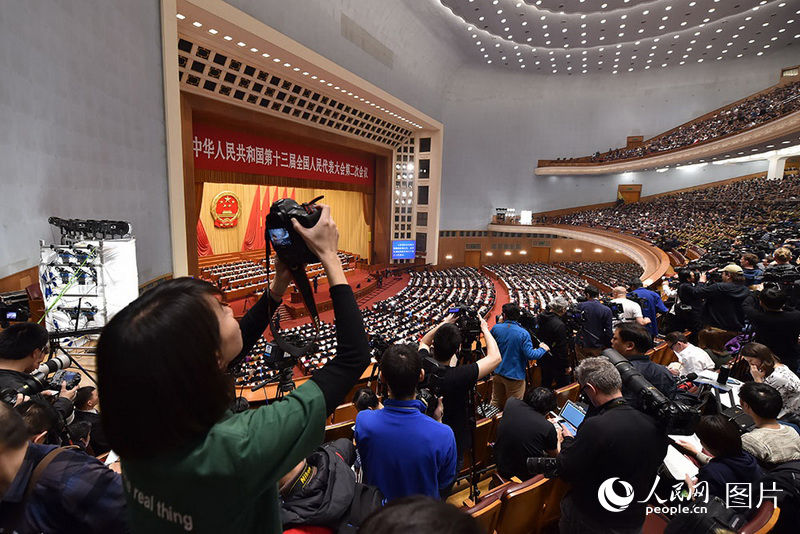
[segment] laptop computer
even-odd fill
[[[585,411],[577,404],[569,400],[566,403],[562,408],[558,415],[559,415],[560,422],[564,423],[574,435],[585,417]]]

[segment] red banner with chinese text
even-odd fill
[[[255,174],[264,174],[297,178],[366,185],[372,185],[374,181],[374,164],[372,159],[357,157],[234,131],[225,130],[203,124],[193,125],[193,148],[195,167],[204,169]]]

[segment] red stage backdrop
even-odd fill
[[[209,125],[193,123],[193,147],[195,166],[204,169],[255,174],[262,174],[365,185],[372,185],[374,181],[374,164],[372,159],[356,157],[238,132],[220,129]]]

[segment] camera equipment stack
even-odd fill
[[[49,332],[81,334],[83,330],[100,329],[116,313],[138,296],[138,275],[136,267],[136,244],[131,232],[130,224],[122,221],[67,220],[51,217],[49,223],[61,230],[60,243],[51,245],[40,240],[39,282],[45,305],[45,324]]]

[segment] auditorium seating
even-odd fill
[[[542,311],[556,296],[562,296],[573,304],[581,296],[586,285],[586,281],[580,277],[569,273],[550,264],[538,263],[523,263],[519,264],[494,264],[483,266],[501,279],[508,289],[510,301],[534,312]]]
[[[643,269],[637,263],[603,262],[593,262],[584,261],[580,262],[560,262],[555,264],[581,275],[591,278],[609,287],[622,286],[627,286],[628,281],[634,278],[639,278],[643,273]]]
[[[695,146],[722,138],[726,136],[739,133],[800,110],[800,82],[795,82],[773,88],[718,110],[710,115],[705,115],[645,141],[639,145],[626,148],[617,148],[601,154],[597,152],[591,156],[559,159],[555,161],[547,161],[547,165],[562,165],[574,163],[601,163],[638,158],[679,149],[689,146]]]
[[[207,266],[200,269],[200,278],[208,281],[219,287],[230,301],[245,297],[255,293],[260,295],[274,276],[275,271],[274,266],[275,259],[273,254],[269,260],[269,270],[264,257],[258,261],[246,260],[240,260]],[[352,271],[359,256],[347,252],[341,251],[337,254],[344,267],[345,272]],[[320,262],[306,265],[306,275],[311,279],[317,276],[324,278],[325,274]]]
[[[453,305],[460,303],[475,305],[476,311],[484,317],[495,305],[495,289],[491,280],[475,269],[466,267],[436,271],[411,272],[408,285],[393,296],[377,303],[362,312],[367,331],[373,339],[381,339],[390,344],[401,342],[417,342],[424,332],[443,319],[448,309]],[[321,321],[317,342],[318,348],[315,353],[299,357],[299,365],[303,374],[310,375],[336,355],[335,325]],[[266,341],[262,336],[247,359],[236,372],[236,386],[248,386],[276,376],[275,372],[270,370],[264,355]],[[283,336],[298,345],[306,343],[314,334],[313,326],[308,323],[303,325],[281,330]]]
[[[748,229],[797,219],[800,214],[800,178],[795,171],[775,180],[768,180],[764,177],[751,178],[697,190],[663,195],[653,199],[606,208],[581,211],[555,218],[550,221],[555,223],[614,229],[648,240],[665,250],[681,247],[696,247],[705,248],[721,239],[732,239]]]

